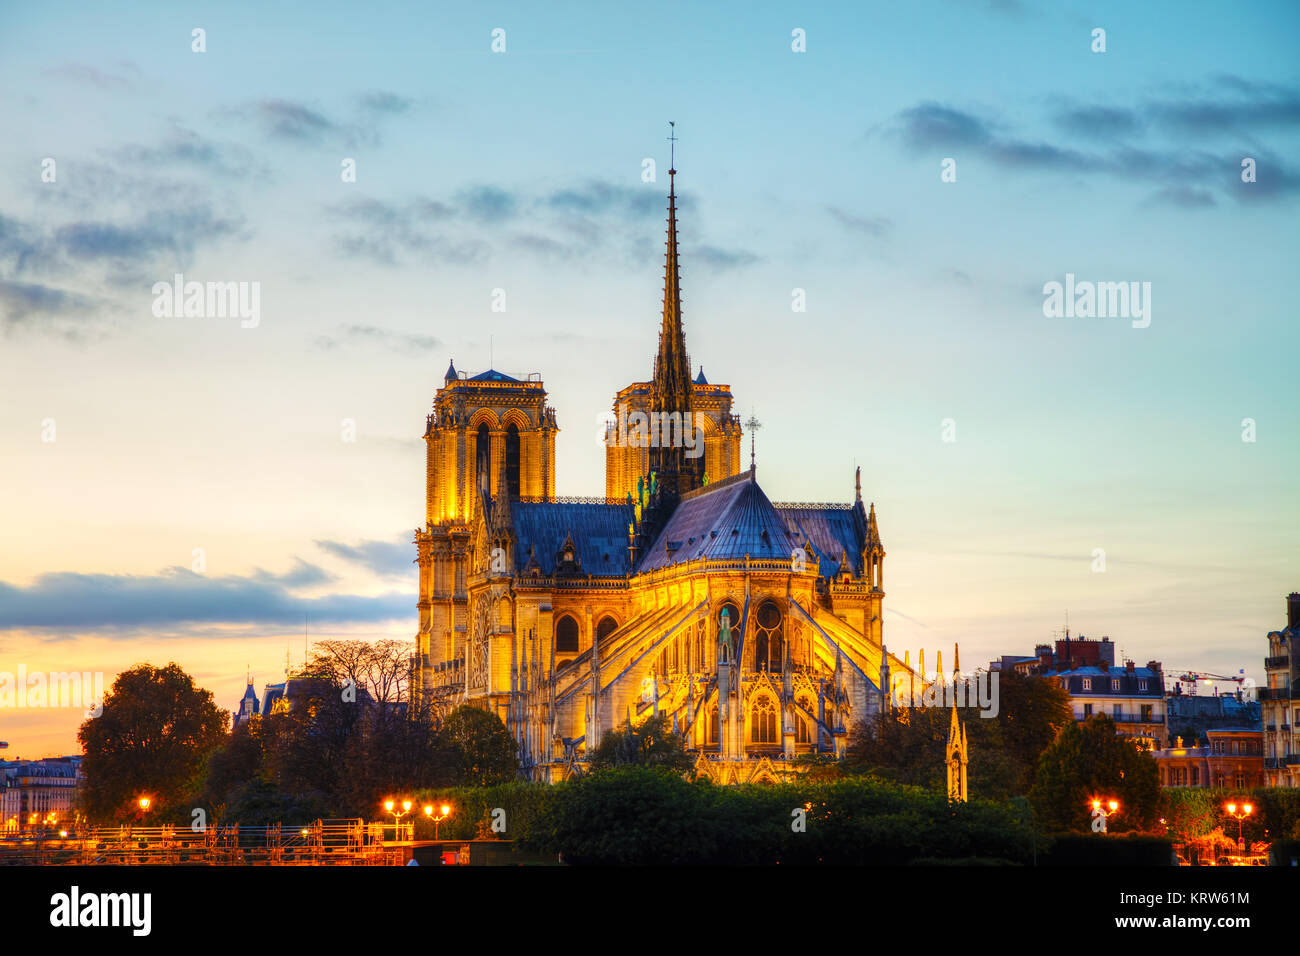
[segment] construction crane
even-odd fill
[[[1216,682],[1229,682],[1237,684],[1239,689],[1247,679],[1244,675],[1244,670],[1237,675],[1233,676],[1216,674],[1202,671],[1192,671],[1188,669],[1173,668],[1184,672],[1174,679],[1179,685],[1188,684],[1187,693],[1192,696],[1196,696],[1198,684],[1203,683],[1213,686]]]

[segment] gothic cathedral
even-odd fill
[[[784,780],[804,754],[843,756],[852,722],[888,706],[888,690],[912,671],[883,647],[883,550],[873,506],[865,510],[858,479],[852,504],[772,503],[757,482],[755,466],[740,468],[741,430],[729,387],[692,376],[681,321],[674,168],[670,172],[664,301],[653,379],[618,390],[606,438],[606,496],[598,499],[556,497],[555,436],[559,426],[539,375],[517,378],[492,370],[469,376],[450,365],[426,422],[426,517],[415,535],[419,573],[416,691],[444,712],[466,702],[495,712],[514,735],[527,779],[557,782],[584,764],[604,734],[663,712],[684,736],[698,771],[721,783]]]

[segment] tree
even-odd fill
[[[199,774],[209,753],[224,743],[230,714],[216,706],[211,692],[196,687],[191,677],[174,662],[160,669],[144,663],[119,674],[103,703],[102,714],[84,721],[77,734],[84,752],[83,769],[87,778],[82,802],[89,817],[96,819],[127,819],[137,811],[136,801],[141,794],[149,795],[158,811],[165,813],[177,810],[197,786]]]
[[[495,714],[469,705],[461,705],[448,716],[442,728],[443,740],[454,750],[458,781],[463,785],[488,786],[516,779],[519,766],[516,743],[505,726]]]
[[[624,730],[613,730],[603,735],[589,762],[592,771],[604,770],[617,766],[637,766],[654,768],[680,774],[690,770],[693,762],[686,751],[686,742],[682,735],[673,731],[668,714],[661,713],[647,719],[638,726],[627,725]]]
[[[1156,763],[1150,753],[1139,748],[1134,741],[1117,733],[1115,723],[1104,713],[1090,718],[1081,725],[1073,722],[1065,726],[1043,754],[1030,798],[1040,823],[1050,830],[1088,830],[1091,825],[1091,801],[1095,798],[1119,800],[1121,812],[1107,823],[1108,832],[1151,828],[1155,824],[1160,806],[1160,790]]]
[[[957,709],[969,741],[969,784],[971,797],[999,800],[1028,793],[1034,781],[1039,758],[1063,726],[1073,722],[1067,695],[1057,683],[1041,677],[1007,673],[998,675],[997,714],[987,717],[975,706]],[[851,773],[867,773],[899,783],[934,789],[945,788],[945,756],[951,721],[951,709],[940,707],[893,708],[855,724],[850,740],[844,769]]]
[[[1061,728],[1074,722],[1069,696],[1056,680],[1009,671],[998,673],[998,706],[997,723],[1001,731],[1000,746],[1013,765],[1015,777],[1009,788],[1016,795],[1028,794],[1035,780],[1038,763],[1045,750],[1052,744]]]
[[[215,749],[208,755],[203,776],[202,801],[218,815],[232,793],[262,775],[265,755],[262,734],[262,718],[255,714],[249,721],[237,727],[223,745]]]

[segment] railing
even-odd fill
[[[1284,667],[1288,665],[1289,661],[1289,653],[1271,657],[1266,657],[1265,662],[1266,669]]]
[[[359,819],[318,820],[306,827],[265,826],[261,827],[215,826],[196,832],[187,827],[147,827],[133,826],[9,831],[0,837],[0,864],[77,865],[373,865],[401,863],[402,850],[384,844],[381,824],[366,825]],[[409,824],[402,829],[409,836]]]

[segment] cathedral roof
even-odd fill
[[[830,504],[787,504],[777,503],[775,507],[797,540],[793,547],[802,547],[806,540],[816,554],[822,575],[833,577],[840,574],[842,557],[849,571],[858,576],[864,574],[862,554],[865,542],[865,526],[860,507],[848,507]]]
[[[571,538],[583,573],[595,576],[621,576],[629,572],[627,527],[633,519],[632,505],[560,501],[540,502],[515,501],[511,506],[517,545],[515,555],[517,568],[523,572],[530,559],[530,548],[544,575],[549,575],[555,567],[556,556]]]
[[[449,360],[449,365],[446,373],[444,379],[445,382],[453,381],[457,379],[458,375],[454,367],[454,360]]]
[[[520,382],[521,380],[492,369],[486,371],[473,376],[469,377],[468,381],[484,381],[507,382]]]
[[[704,374],[702,365],[701,364],[699,372],[694,381],[694,384],[701,385],[705,385],[709,384]]]
[[[789,560],[793,549],[798,544],[781,516],[758,485],[752,470],[707,486],[682,498],[654,545],[647,550],[638,567],[643,572],[702,557],[712,560],[742,560],[746,557],[767,560]]]

